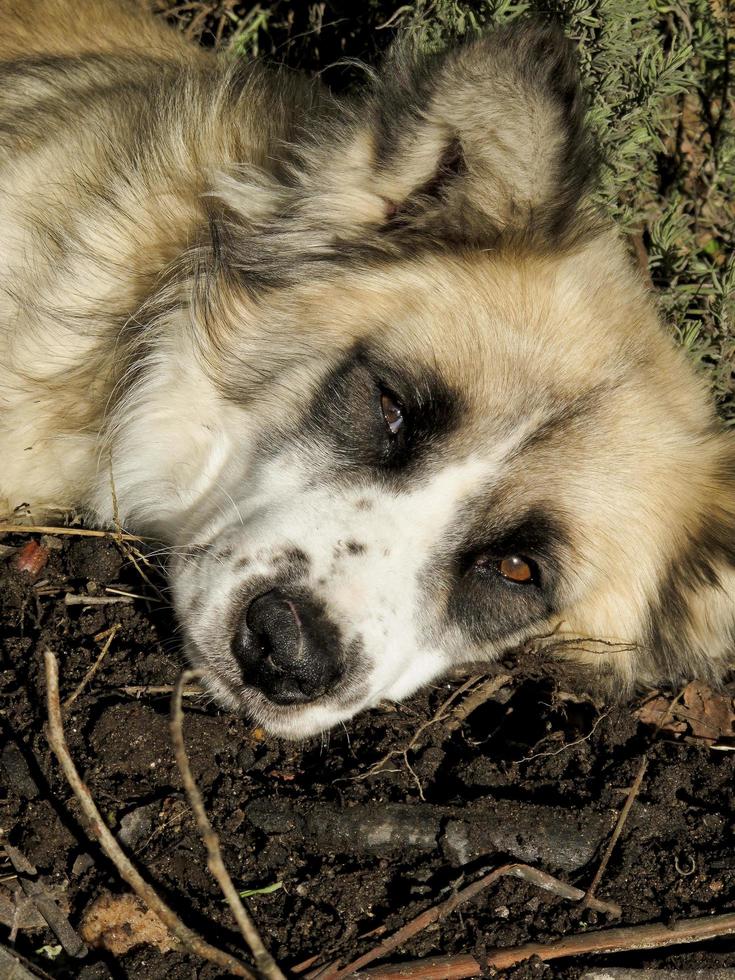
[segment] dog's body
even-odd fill
[[[400,51],[361,103],[342,106],[309,82],[219,60],[187,44],[135,6],[101,0],[4,0],[0,8],[0,493],[8,512],[25,502],[35,517],[49,507],[78,507],[109,524],[115,499],[123,524],[172,545],[171,579],[192,656],[224,703],[245,707],[276,731],[298,736],[330,726],[383,697],[401,697],[458,662],[493,659],[533,637],[542,637],[623,685],[721,673],[731,653],[735,622],[735,453],[716,424],[703,383],[668,341],[615,233],[581,204],[593,170],[572,61],[558,34],[531,25],[506,31],[427,62]]]

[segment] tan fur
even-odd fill
[[[490,459],[496,446],[508,446],[493,487],[492,525],[510,524],[521,509],[555,507],[572,533],[563,559],[561,612],[510,638],[507,645],[551,632],[550,645],[612,670],[627,685],[698,673],[717,676],[731,656],[735,616],[734,447],[715,422],[706,387],[660,327],[652,304],[613,229],[578,205],[588,178],[573,181],[585,139],[541,81],[520,83],[514,54],[483,44],[466,47],[426,70],[427,95],[420,111],[398,108],[393,132],[384,133],[379,100],[397,100],[413,69],[412,53],[394,59],[395,87],[355,107],[337,104],[314,87],[229,64],[184,43],[132,1],[6,0],[0,6],[0,495],[9,513],[25,504],[37,520],[47,508],[73,506],[111,522],[110,458],[123,519],[131,527],[181,545],[197,538],[219,487],[232,499],[235,469],[248,455],[237,433],[286,432],[341,356],[363,341],[389,352],[395,362],[435,368],[465,400],[464,416],[442,452],[456,460]],[[438,579],[430,601],[440,610],[449,593]],[[482,645],[466,641],[468,658],[483,656]],[[462,487],[474,501],[489,487]],[[669,612],[677,635],[663,637]],[[459,145],[462,159],[440,162]]]

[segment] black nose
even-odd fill
[[[278,704],[294,704],[310,702],[327,693],[333,688],[341,676],[339,632],[326,615],[322,606],[307,595],[287,593],[276,588],[256,598],[246,610],[243,623],[234,639],[233,651],[240,665],[245,683],[260,690],[272,701]]]

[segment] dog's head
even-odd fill
[[[331,726],[382,698],[400,698],[457,663],[492,659],[538,636],[624,684],[716,669],[728,650],[733,628],[733,452],[716,427],[703,385],[662,332],[643,288],[613,232],[583,207],[593,168],[573,60],[563,39],[553,31],[528,27],[505,31],[428,61],[401,52],[357,108],[332,107],[294,155],[267,174],[243,173],[222,180],[212,222],[206,284],[194,297],[189,330],[156,369],[167,379],[166,408],[185,419],[170,445],[152,448],[176,461],[167,534],[190,546],[171,564],[174,595],[194,660],[225,704],[245,707],[272,731],[299,737]],[[166,515],[168,504],[152,494],[146,506]]]

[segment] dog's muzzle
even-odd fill
[[[245,610],[233,639],[233,653],[240,668],[245,686],[258,690],[273,703],[280,705],[306,704],[330,693],[340,681],[343,672],[339,631],[327,617],[322,606],[307,594],[275,588],[255,598]]]

